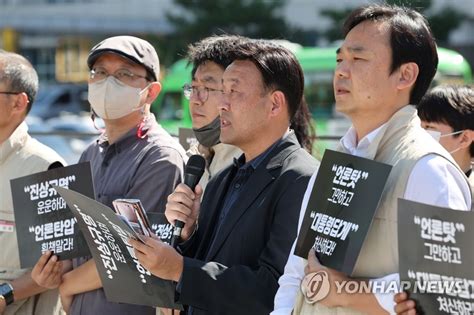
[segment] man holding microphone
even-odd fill
[[[210,180],[201,202],[202,188],[198,185],[194,191],[185,185],[179,185],[173,194],[169,196],[165,214],[170,222],[181,221],[185,223],[182,235],[181,253],[158,241],[150,238],[144,244],[132,242],[139,260],[153,275],[178,282],[175,299],[186,306],[187,314],[268,314],[273,307],[273,297],[278,287],[277,281],[282,272],[291,244],[295,237],[298,214],[304,189],[318,164],[299,144],[293,132],[289,130],[290,123],[301,103],[304,84],[302,69],[293,54],[284,48],[266,41],[250,41],[235,48],[235,60],[225,71],[223,77],[223,95],[219,107],[221,130],[221,142],[238,146],[244,153],[235,163]]]

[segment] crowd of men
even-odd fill
[[[109,207],[116,198],[140,199],[147,211],[165,214],[169,222],[184,221],[180,244],[176,249],[152,237],[143,237],[144,242],[129,240],[141,264],[154,275],[176,283],[175,301],[185,306],[185,314],[416,314],[415,303],[405,294],[339,293],[332,288],[327,297],[314,303],[304,298],[301,290],[306,275],[323,270],[330,274],[330,281],[391,279],[398,282],[397,199],[401,198],[441,207],[469,211],[472,205],[474,138],[474,90],[467,86],[440,86],[428,91],[437,69],[438,59],[434,37],[424,17],[414,10],[389,5],[369,5],[355,9],[344,22],[344,40],[337,51],[337,65],[334,75],[336,110],[350,117],[352,126],[340,141],[338,151],[388,164],[393,167],[352,275],[347,275],[322,265],[311,250],[306,260],[293,254],[295,243],[320,164],[311,154],[315,137],[308,108],[304,98],[304,77],[302,68],[292,52],[274,42],[233,35],[211,36],[189,46],[188,58],[192,66],[190,83],[182,88],[189,101],[193,129],[198,142],[186,152],[159,124],[149,108],[161,91],[159,58],[153,46],[145,40],[130,36],[110,37],[93,47],[86,62],[90,70],[88,97],[93,115],[104,119],[105,131],[83,153],[79,162],[90,161],[97,200]],[[14,315],[53,314],[164,314],[178,311],[107,301],[95,263],[91,256],[62,262],[52,252],[46,252],[32,270],[20,268],[16,234],[0,229],[0,314]],[[0,225],[14,224],[10,179],[66,165],[60,156],[29,136],[25,118],[33,104],[38,87],[38,78],[31,64],[18,54],[0,50]],[[194,190],[182,183],[185,164],[191,154],[201,154],[206,160],[205,174]]]

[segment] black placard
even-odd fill
[[[179,141],[181,145],[184,149],[186,151],[197,142],[194,132],[191,128],[179,128]]]
[[[85,240],[76,224],[75,218],[62,197],[56,191],[52,186],[68,187],[94,199],[94,191],[90,163],[86,162],[61,168],[54,169],[10,180],[12,194],[17,235],[20,257],[20,262],[22,269],[34,266],[42,254],[48,250],[52,250],[61,260],[90,255]]]
[[[175,284],[171,281],[164,280],[154,276],[141,265],[135,257],[133,249],[128,242],[128,238],[136,238],[135,232],[118,217],[113,210],[104,205],[71,190],[56,188],[61,196],[66,200],[77,220],[80,228],[84,235],[97,267],[107,299],[112,302],[125,303],[177,309],[182,309],[182,306],[174,302],[175,292]]]
[[[440,314],[474,314],[474,248],[473,244],[474,226],[474,212],[458,211],[450,209],[432,206],[402,199],[398,200],[398,231],[399,269],[402,289],[407,290],[411,299],[416,300],[417,314],[435,315]]]
[[[314,247],[320,262],[324,265],[351,275],[363,243],[367,234],[386,182],[392,167],[382,163],[331,150],[326,150],[320,165],[305,213],[295,249],[295,254],[306,259],[310,248]]]
[[[147,216],[150,222],[152,232],[156,235],[164,242],[168,244],[171,244],[171,238],[174,230],[174,226],[170,223],[169,223],[164,214],[160,213],[147,213]]]

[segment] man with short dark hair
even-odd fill
[[[451,156],[422,129],[414,105],[418,104],[428,88],[437,68],[438,59],[435,42],[427,23],[421,14],[411,9],[385,5],[368,5],[354,10],[344,22],[344,40],[337,52],[337,65],[334,76],[334,90],[337,110],[347,115],[352,120],[352,126],[340,142],[339,151],[370,159],[393,166],[372,223],[359,255],[352,275],[346,275],[321,265],[316,258],[314,250],[310,251],[307,261],[293,254],[294,246],[285,268],[285,274],[279,279],[280,287],[275,299],[275,310],[272,314],[310,314],[385,314],[394,312],[393,294],[384,294],[337,292],[337,283],[351,280],[360,282],[360,286],[370,287],[369,281],[382,281],[386,288],[388,281],[398,281],[397,201],[401,198],[438,206],[469,211],[471,203],[471,194],[468,182]],[[330,289],[327,296],[318,302],[301,293],[299,285],[305,285],[306,292],[311,292],[306,285],[316,285],[310,281],[301,283],[306,274],[309,278],[320,270],[329,274]],[[306,191],[305,200],[309,199],[316,175],[314,174]],[[306,209],[307,201],[301,208],[301,221]],[[386,276],[390,278],[377,279]]]
[[[201,200],[202,188],[198,185],[194,191],[185,185],[180,184],[169,198],[165,214],[170,222],[181,221],[185,223],[182,233],[184,243],[180,245],[183,255],[160,242],[150,238],[143,244],[131,241],[140,262],[156,276],[178,282],[176,297],[177,301],[187,306],[187,314],[268,314],[273,307],[273,298],[278,286],[277,280],[281,274],[292,243],[296,235],[299,206],[301,202],[304,188],[318,164],[299,144],[293,131],[289,130],[290,122],[302,103],[304,83],[303,73],[301,67],[293,54],[284,48],[266,41],[249,41],[234,47],[234,60],[226,69],[223,75],[223,95],[219,107],[221,132],[220,137],[221,142],[237,146],[245,153],[232,165],[211,179]]]
[[[45,171],[51,168],[65,164],[62,158],[53,150],[30,137],[27,126],[24,120],[31,108],[38,90],[38,76],[31,64],[23,57],[17,54],[0,50],[0,177],[0,242],[1,246],[0,259],[0,314],[10,315],[61,314],[61,309],[57,290],[50,291],[37,285],[31,277],[31,270],[20,269],[19,253],[15,228],[14,212],[10,184],[11,179]]]
[[[203,39],[189,46],[188,51],[188,61],[193,64],[192,73],[192,84],[183,86],[185,95],[190,101],[189,106],[192,119],[193,130],[198,141],[199,142],[188,150],[188,155],[199,154],[205,157],[207,162],[204,174],[200,181],[203,190],[212,176],[231,164],[234,157],[237,157],[243,152],[235,146],[220,142],[220,122],[218,104],[221,99],[222,83],[222,76],[226,67],[230,65],[236,57],[233,50],[237,45],[253,40],[245,37],[234,35],[215,35]],[[292,119],[290,128],[294,130],[296,136],[301,146],[311,153],[315,139],[315,134],[308,106],[304,99]]]

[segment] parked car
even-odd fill
[[[51,118],[58,117],[66,113],[79,115],[85,112],[86,113],[90,111],[90,105],[88,101],[88,88],[87,84],[79,84],[65,83],[63,84],[50,85],[44,86],[40,86],[38,94],[31,110],[31,115],[39,117],[46,120]]]
[[[99,131],[94,128],[91,120],[89,116],[67,115],[50,119],[45,121],[35,116],[28,115],[26,119],[29,129],[30,134],[39,141],[55,150],[58,154],[62,156],[68,164],[73,164],[77,162],[81,154],[87,147],[98,135]],[[99,128],[104,124],[99,120],[97,124]]]

